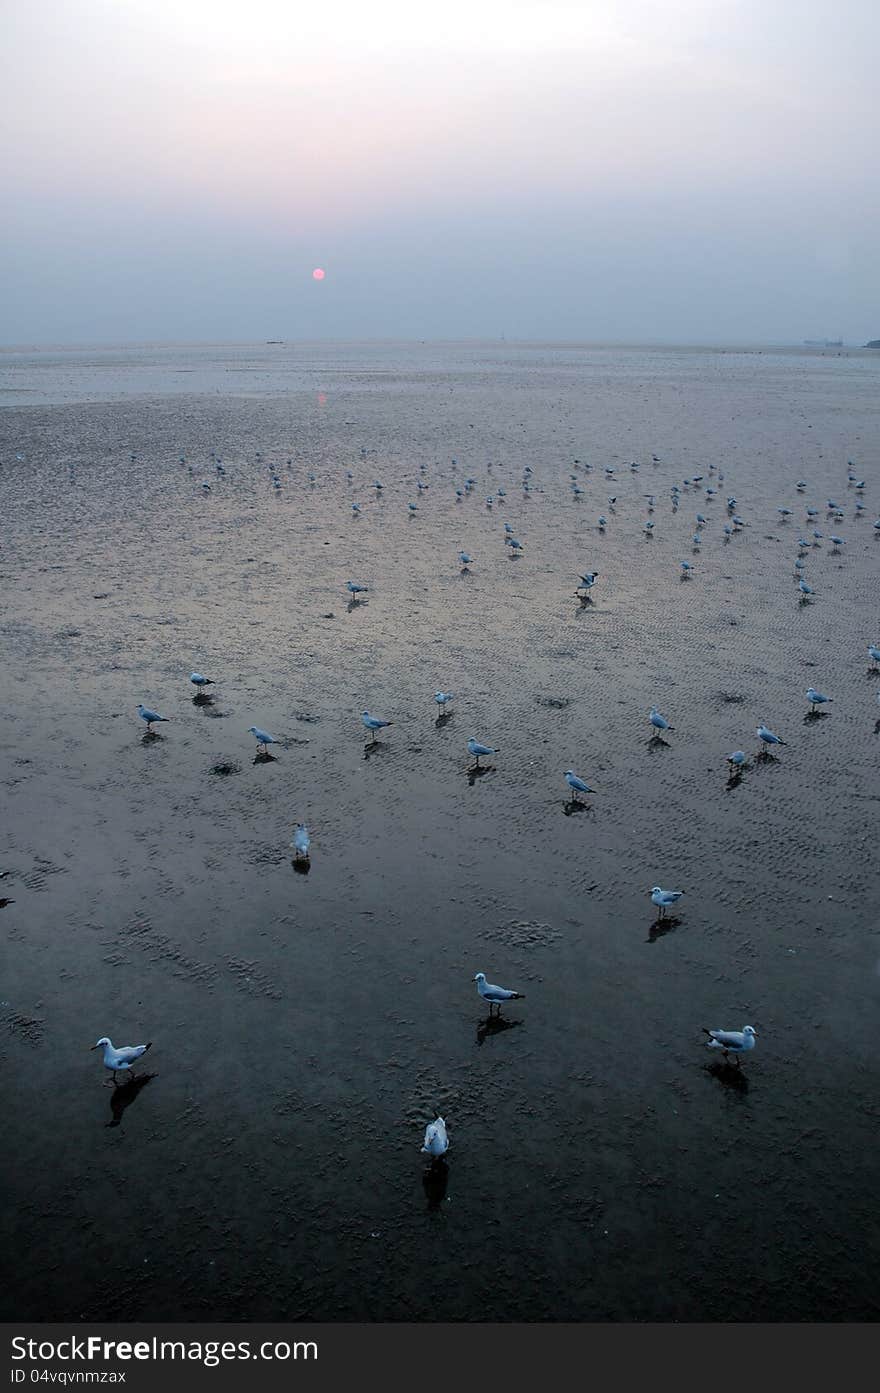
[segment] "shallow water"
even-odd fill
[[[6,1319],[855,1320],[876,1317],[877,938],[878,673],[868,674],[867,643],[878,641],[880,359],[871,356],[535,345],[323,345],[2,354],[1,444],[4,846],[1,1032]],[[103,1033],[120,1043],[153,1040],[140,1085],[113,1093],[90,1046]],[[718,1069],[700,1028],[753,1023],[760,1038],[741,1069]],[[799,604],[793,564],[805,506],[818,506],[825,538],[806,559],[815,601]],[[729,785],[725,755],[755,749],[761,720],[789,743]],[[526,993],[490,1027],[472,981],[475,971]],[[424,1125],[440,1112],[449,1127],[448,1167],[425,1168]],[[656,883],[686,891],[671,922],[658,926],[648,891]],[[572,767],[597,786],[586,810],[572,809],[561,771]],[[288,844],[300,819],[312,830],[310,871],[295,873]],[[485,775],[468,777],[467,736],[500,747]],[[719,490],[715,502],[689,487],[673,515],[668,489],[697,473]],[[394,722],[370,750],[358,715],[364,707]],[[854,520],[847,459],[867,481],[865,519]],[[147,740],[134,708],[142,701],[172,718]],[[279,737],[272,761],[254,762],[253,723]],[[675,728],[664,745],[648,743],[654,701]],[[807,721],[809,685],[834,695],[826,716]],[[210,703],[193,703],[191,669],[214,678]],[[590,605],[574,597],[578,571],[599,570]],[[724,543],[729,492],[748,527]],[[697,510],[710,518],[699,555],[690,546]],[[442,724],[432,697],[438,687],[457,694]],[[525,545],[517,560],[502,543],[505,520]],[[643,533],[647,492],[656,494],[654,538]],[[365,603],[349,606],[348,578],[370,586]],[[843,524],[826,521],[827,497],[846,508]],[[408,517],[422,463],[429,487]]]

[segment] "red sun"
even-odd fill
[[[320,268],[315,268],[312,273],[313,279],[317,281],[322,281],[325,277],[325,271]]]

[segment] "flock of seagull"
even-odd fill
[[[816,592],[803,576],[806,556],[824,540],[824,534],[816,525],[820,510],[810,506],[804,511],[812,535],[799,537],[794,567],[801,604],[810,604]],[[725,1062],[733,1055],[738,1067],[743,1055],[754,1049],[757,1036],[754,1027],[746,1024],[740,1032],[704,1028],[710,1050],[721,1051]],[[131,1079],[133,1067],[153,1043],[116,1048],[105,1035],[92,1048],[103,1048],[103,1062],[116,1084],[118,1074]],[[725,476],[709,464],[710,484],[699,474],[673,485],[670,492],[673,514],[682,506],[682,488],[699,491],[704,485],[707,502],[713,501]],[[488,1004],[490,1016],[507,1002],[522,999],[521,992],[489,983],[481,971],[474,978],[480,998]],[[426,1128],[422,1150],[435,1162],[447,1152],[450,1144],[445,1118],[438,1116]],[[682,890],[653,886],[649,892],[660,922],[685,894]],[[723,525],[724,544],[749,524],[739,515],[737,499],[733,494],[726,496],[727,521]],[[291,843],[295,863],[309,862],[311,841],[307,824],[297,822]],[[762,722],[755,730],[760,746],[756,758],[772,758],[769,752],[788,743]],[[597,792],[587,780],[569,768],[563,775],[573,802]],[[579,572],[575,594],[583,605],[592,604],[591,593],[601,573],[594,570]],[[476,771],[484,769],[479,760],[497,757],[499,749],[470,737],[466,743]],[[360,719],[372,742],[394,723],[365,709]],[[655,742],[676,730],[667,717],[652,705],[648,715]],[[866,509],[861,497],[867,484],[854,473],[852,461],[848,461],[847,484],[856,492],[854,518],[863,516]],[[269,732],[254,724],[247,729],[257,742],[258,758],[268,758],[268,746],[282,743]],[[137,709],[149,736],[154,736],[153,725],[172,719],[141,703]],[[510,523],[504,523],[504,541],[511,559],[517,559],[525,548]],[[738,781],[749,762],[744,750],[736,750],[727,757],[732,781]],[[351,608],[360,604],[371,587],[350,578],[346,583]],[[694,554],[699,554],[708,518],[697,510],[692,544]],[[834,699],[810,686],[805,694],[813,714]],[[648,515],[643,525],[646,538],[654,535],[655,494],[644,494]],[[433,696],[443,718],[456,693],[438,690]],[[478,482],[469,476],[455,491],[456,504],[472,493]],[[215,682],[194,670],[189,679],[200,695]],[[827,515],[836,522],[845,519],[844,509],[835,499],[827,499]],[[473,555],[462,549],[457,558],[464,575],[475,563]],[[880,671],[880,644],[870,643],[867,651],[875,670]],[[502,485],[484,499],[489,510],[506,496]],[[525,497],[532,491],[532,468],[526,465],[521,483]],[[696,568],[684,559],[679,563],[682,580],[690,580]],[[839,554],[846,540],[835,532],[828,536],[834,552]],[[782,524],[790,523],[794,510],[782,505],[776,509]],[[420,497],[429,486],[425,480],[426,466],[422,463],[417,488]],[[577,475],[570,475],[573,498],[584,494]],[[278,493],[282,486],[276,467],[270,466],[273,487]],[[604,534],[610,523],[607,514],[598,516],[598,530]],[[362,512],[361,504],[353,500],[350,511],[356,519]],[[617,467],[605,467],[606,480],[613,483]],[[407,508],[411,520],[418,511],[418,503],[410,501]],[[221,460],[215,459],[218,478],[226,477]],[[609,512],[614,514],[617,494],[608,497]],[[373,486],[379,498],[385,486],[376,478]],[[797,480],[796,488],[801,494],[808,488],[805,480]],[[872,526],[880,536],[880,517]],[[635,476],[640,467],[635,461],[630,467]],[[586,475],[593,467],[586,463],[581,467]],[[308,474],[309,485],[316,483],[316,475]],[[203,492],[211,492],[208,482],[202,484]],[[347,471],[348,483],[353,483],[353,472]],[[652,455],[652,464],[659,464],[659,456]]]

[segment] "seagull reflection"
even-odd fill
[[[743,1096],[747,1094],[749,1089],[749,1080],[744,1071],[728,1062],[717,1060],[703,1067],[706,1073],[714,1078],[725,1087]]]
[[[481,1047],[487,1037],[524,1024],[523,1019],[511,1019],[494,1013],[478,1021],[476,1035],[477,1045]]]
[[[666,915],[656,920],[650,925],[647,942],[652,943],[664,935],[673,931],[683,922],[681,917]]]
[[[449,1175],[448,1166],[445,1160],[441,1157],[435,1159],[424,1169],[422,1180],[423,1186],[428,1203],[428,1211],[434,1211],[440,1208],[446,1193]]]
[[[115,1087],[110,1098],[110,1106],[113,1119],[104,1125],[107,1127],[116,1127],[120,1125],[124,1111],[134,1102],[139,1093],[157,1074],[149,1073],[133,1077],[125,1083]]]

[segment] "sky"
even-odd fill
[[[880,175],[876,68],[880,42],[880,4],[871,0],[449,0],[437,7],[403,0],[110,0],[0,0],[4,40],[0,57],[4,255],[0,259],[0,342],[5,344],[292,339],[468,338],[697,343],[789,342],[828,337],[858,343],[880,336]]]

